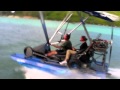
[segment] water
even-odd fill
[[[39,45],[44,42],[45,42],[45,40],[43,32],[40,21],[36,19],[22,19],[20,18],[16,19],[14,18],[0,17],[0,79],[37,79],[42,78],[40,79],[49,78],[55,78],[53,79],[60,78],[65,78],[67,77],[60,77],[50,74],[46,72],[33,69],[30,69],[22,66],[17,63],[10,58],[10,55],[14,53],[23,53],[24,48],[27,46],[35,47],[35,46]],[[119,41],[120,35],[120,29],[119,27],[115,27],[114,30],[114,35],[112,55],[111,59],[110,68],[110,74],[111,72],[112,76],[106,78],[112,78],[119,79],[120,77],[120,61],[119,57],[120,51],[119,52],[120,44],[119,46],[120,39]],[[90,36],[95,39],[100,32],[102,34],[101,38],[105,39],[110,40],[111,32],[111,27],[106,26],[88,25],[87,24],[87,28],[90,33]],[[72,33],[71,40],[72,41],[74,46],[79,43],[79,37],[82,35],[86,35],[84,31],[82,26],[80,26],[76,31]],[[48,29],[49,37],[53,34],[54,30],[56,29],[60,22],[56,21],[46,21],[47,29]],[[76,25],[79,25],[76,23],[72,24],[69,24],[69,26],[67,32],[68,32],[73,29]],[[66,78],[74,78],[77,79],[81,78],[85,78],[85,77],[77,75],[75,76],[73,75],[69,77]],[[61,32],[63,32],[64,28],[66,28],[67,27],[63,27]],[[57,35],[57,40],[60,39],[59,35],[58,37]],[[108,61],[109,55],[109,54],[108,52],[107,59]],[[96,77],[92,77],[91,75],[91,78],[98,78]],[[55,39],[52,41],[56,41],[56,37]],[[87,74],[86,77],[87,78],[88,78]],[[77,46],[76,48],[78,48]],[[109,52],[109,49],[108,50]]]

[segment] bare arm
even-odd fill
[[[61,46],[55,45],[50,45],[56,47],[57,48],[61,48]]]
[[[51,46],[53,46],[57,48],[62,48],[62,46],[58,46],[57,44],[59,44],[55,42],[56,43],[51,43]],[[61,42],[58,43],[61,43],[63,44],[65,41],[66,40],[61,40]]]

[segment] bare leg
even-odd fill
[[[66,56],[64,61],[70,60],[69,59],[71,54],[76,54],[76,51],[71,50],[67,50]]]
[[[47,56],[51,56],[57,54],[57,52],[56,51],[52,51],[48,53]]]
[[[71,54],[76,54],[76,51],[71,50],[67,50],[65,60],[59,63],[62,65],[67,65],[67,61],[69,60]]]

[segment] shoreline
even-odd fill
[[[3,17],[14,18],[19,19],[19,18],[32,19],[39,19],[37,17],[27,16],[22,16],[12,15],[8,15],[10,16],[5,16]]]
[[[0,16],[1,17],[13,18],[18,19],[23,19],[21,18],[26,19],[35,19],[39,20],[39,18],[30,16],[23,16],[13,15],[10,15],[6,16]],[[90,25],[94,25],[105,26],[109,26],[109,25],[98,24],[86,23],[86,24]],[[120,26],[113,26],[116,27],[120,28]],[[54,21],[58,21],[60,20],[51,20]],[[77,22],[72,22],[75,23],[79,23]],[[60,21],[60,22],[61,22],[62,21]],[[112,26],[110,26],[110,27],[111,27]]]

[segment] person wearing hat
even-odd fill
[[[65,55],[67,50],[69,49],[72,50],[72,44],[70,40],[68,39],[70,39],[70,35],[69,34],[65,34],[63,38],[64,38],[65,42],[63,43],[61,43],[63,44],[59,46],[57,45],[50,45],[53,46],[60,49],[61,50],[54,50],[46,54],[46,56],[50,57],[50,56],[58,54],[61,55]]]
[[[88,46],[86,40],[87,42],[87,38],[85,36],[81,36],[80,40],[82,43],[80,46],[79,53],[81,53],[85,50],[86,50]],[[69,60],[71,54],[76,54],[77,52],[75,48],[73,49],[75,50],[67,50],[65,59],[63,59],[65,60],[59,63],[61,65],[67,65],[67,61]]]

